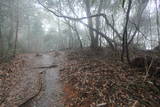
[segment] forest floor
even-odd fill
[[[1,80],[0,93],[2,94],[0,97],[0,107],[54,107],[63,107],[61,102],[60,101],[60,97],[63,93],[60,81],[59,80],[59,64],[61,59],[58,55],[62,53],[52,52],[51,53],[37,54],[27,54],[19,55],[12,61],[8,64],[2,64],[1,67],[2,70],[0,80]],[[63,56],[62,54],[61,57]]]
[[[66,107],[159,107],[160,105],[160,78],[157,78],[156,81],[159,85],[159,87],[155,86],[152,81],[153,78],[149,77],[145,78],[146,77],[146,73],[144,69],[142,69],[131,67],[127,64],[121,62],[120,59],[113,54],[108,49],[107,51],[102,49],[98,50],[84,49],[82,50],[75,50],[66,52],[67,61],[65,61],[64,68],[60,70],[62,71],[60,73],[62,81],[64,81],[65,84],[64,89],[64,93],[68,93],[69,94],[65,96],[65,100],[64,102]]]
[[[86,48],[87,49],[75,50],[71,50],[63,52],[61,51],[54,51],[49,53],[35,54],[27,54],[19,55],[9,63],[3,64],[0,67],[0,86],[0,107],[123,107],[158,107],[160,104],[160,89],[152,83],[152,78],[149,77],[145,79],[146,74],[145,74],[144,70],[136,68],[131,67],[126,64],[121,62],[120,59],[115,56],[108,50],[93,50]],[[160,86],[160,79],[156,79],[159,84]]]

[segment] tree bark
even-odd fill
[[[130,12],[131,8],[132,0],[129,0],[128,7],[126,15],[126,21],[124,29],[123,38],[122,49],[121,58],[121,59],[124,63],[124,54],[126,54],[127,60],[130,65],[130,59],[128,45],[128,41],[127,43],[128,39],[128,24]]]

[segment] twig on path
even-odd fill
[[[34,69],[41,69],[50,68],[54,68],[58,66],[59,65],[54,64],[53,65],[47,66],[34,67]]]
[[[43,86],[41,73],[39,75],[39,82],[40,86],[37,93],[30,98],[19,106],[19,107],[23,107],[25,105],[29,102],[33,100],[33,99],[39,95],[42,90],[42,84]]]

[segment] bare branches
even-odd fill
[[[103,17],[105,20],[107,25],[109,25],[116,33],[117,34],[120,36],[120,35],[117,30],[114,29],[114,28],[109,22],[106,15],[102,13],[97,14],[86,17],[76,18],[66,16],[61,14],[62,15],[59,15],[50,9],[45,6],[38,0],[37,0],[40,5],[50,12],[56,16],[60,18],[63,18],[75,21],[79,21],[80,23],[84,25],[90,29],[94,31],[100,35],[107,40],[107,41],[112,48],[114,48],[113,43],[112,45],[113,40],[111,40],[111,39],[101,32],[100,32],[96,29],[92,27],[87,24],[83,23],[81,20],[82,20],[90,18],[99,17]]]
[[[101,32],[94,28],[93,28],[86,24],[82,22],[79,23],[81,23],[87,27],[91,29],[100,35],[104,38],[105,38],[105,39],[111,47],[113,50],[114,48],[114,46],[112,42],[114,42],[114,41]]]
[[[106,15],[101,13],[99,14],[92,15],[88,17],[75,18],[63,15],[59,15],[55,12],[48,8],[43,4],[39,1],[41,0],[37,0],[40,5],[50,12],[56,16],[60,18],[64,18],[76,21],[84,20],[85,19],[97,17],[102,17],[100,16],[104,17]]]
[[[110,22],[109,24],[109,20],[107,18],[106,14],[102,13],[97,14],[86,17],[76,18],[67,16],[60,14],[62,15],[59,15],[55,12],[48,8],[43,4],[39,1],[41,0],[37,0],[40,5],[50,12],[56,16],[60,18],[65,18],[70,20],[79,21],[90,18],[101,17],[103,17],[104,18],[107,25],[111,27],[112,30],[116,33],[120,40],[122,40],[122,38],[120,34],[114,27]]]

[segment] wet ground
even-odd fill
[[[30,60],[34,60],[32,61],[33,65],[33,69],[38,69],[38,73],[39,71],[41,74],[42,81],[42,85],[41,92],[35,97],[28,101],[20,107],[63,107],[63,105],[61,101],[62,90],[61,83],[59,81],[59,67],[57,62],[58,62],[56,57],[55,57],[51,54],[42,54],[35,57],[30,57]],[[53,67],[48,67],[53,65],[57,65]]]

